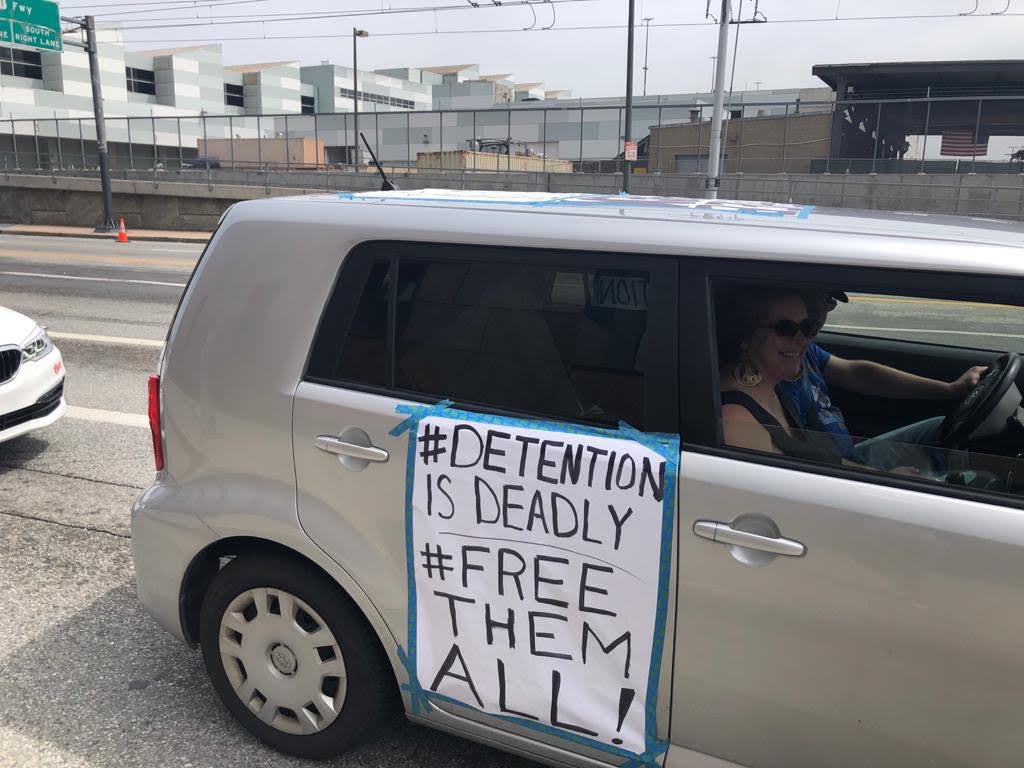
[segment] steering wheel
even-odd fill
[[[962,445],[973,432],[984,423],[997,407],[1004,396],[1015,383],[1021,368],[1021,357],[1015,351],[1002,356],[991,365],[975,387],[968,393],[954,411],[946,416],[941,426],[942,444],[946,447],[954,448]]]

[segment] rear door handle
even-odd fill
[[[389,454],[387,450],[370,445],[363,445],[348,441],[329,435],[318,435],[314,442],[317,448],[331,454],[350,457],[371,462],[388,462]]]
[[[695,535],[721,544],[734,545],[784,556],[801,557],[806,553],[806,547],[800,542],[782,537],[774,538],[744,531],[735,529],[726,523],[704,520],[699,520],[694,523],[693,530]]]

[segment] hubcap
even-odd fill
[[[339,645],[331,630],[313,608],[296,596],[279,589],[267,587],[248,590],[238,595],[229,605],[221,619],[219,646],[223,668],[233,689],[248,709],[262,721],[280,731],[296,734],[316,733],[329,726],[341,712],[347,689],[346,669]]]
[[[286,645],[280,644],[273,647],[270,652],[271,660],[275,668],[281,673],[287,676],[291,676],[295,673],[297,665],[297,661],[293,652]]]

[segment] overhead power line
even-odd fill
[[[211,10],[228,6],[272,2],[272,0],[228,0],[218,3],[207,2],[200,4],[174,5],[172,0],[172,4],[169,8],[166,3],[160,3],[161,7],[140,10],[112,11],[93,14],[95,18],[104,18],[112,16],[123,17],[146,14],[161,13],[173,11],[205,10]],[[190,17],[176,17],[193,19],[201,18],[195,15]]]
[[[175,10],[214,7],[237,4],[239,0],[202,0],[198,3],[185,0],[145,0],[138,2],[120,3],[115,6],[119,9],[123,8],[149,6],[175,6],[171,8],[159,8],[153,11],[145,12],[155,12],[161,10]],[[61,6],[61,12],[74,11],[88,11],[97,9],[97,4],[74,6]],[[122,12],[114,10],[91,14],[95,17]],[[272,2],[272,0],[240,0],[243,2]],[[100,7],[107,4],[100,4]]]
[[[255,15],[251,14],[215,17],[203,20],[192,17],[178,17],[188,20],[182,23],[162,23],[174,19],[157,19],[147,20],[142,24],[130,23],[121,27],[126,30],[137,30],[166,29],[201,26],[214,26],[261,23],[277,23],[295,21],[321,20],[375,16],[388,16],[408,14],[510,8],[543,5],[568,4],[595,2],[595,0],[504,0],[501,5],[469,6],[463,4],[426,7],[415,7],[298,13],[292,12]],[[107,21],[117,21],[116,17]]]
[[[580,32],[624,30],[626,25],[599,25],[558,26],[547,29],[524,30],[520,27],[507,28],[415,31],[375,33],[374,38],[387,37],[447,36],[503,34],[536,34],[560,32]],[[993,16],[961,16],[957,14],[924,14],[912,15],[795,19],[774,19],[760,27],[769,27],[774,24],[831,23],[857,21],[899,21],[929,19],[992,19],[1024,16],[1024,12],[1014,12]],[[214,43],[237,41],[310,39],[327,39],[347,37],[351,32],[343,31],[336,33],[313,34],[247,35],[211,38],[175,37],[163,37],[156,39],[132,39],[133,43],[181,42]],[[683,28],[716,27],[712,22],[679,22],[673,23],[650,24],[655,28]]]

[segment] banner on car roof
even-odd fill
[[[398,429],[409,429],[407,512],[410,612],[408,663],[414,698],[456,703],[539,730],[647,763],[660,751],[655,728],[657,685],[663,648],[679,439],[641,433],[624,425],[616,430],[481,415],[427,406]]]

